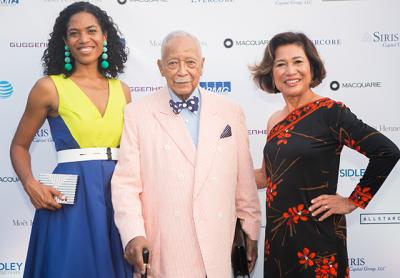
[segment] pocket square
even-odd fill
[[[231,128],[230,125],[226,125],[226,126],[220,136],[220,139],[225,138],[232,136]]]

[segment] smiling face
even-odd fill
[[[290,44],[278,47],[275,52],[275,60],[274,60],[272,73],[274,82],[276,87],[283,95],[291,97],[299,96],[310,91],[310,86],[312,79],[311,68],[310,63],[302,47],[295,44]]]
[[[180,36],[172,38],[168,41],[163,52],[163,56],[161,60],[158,60],[158,65],[161,75],[165,77],[169,87],[176,95],[182,99],[187,99],[198,86],[200,77],[202,73],[204,60],[201,56],[201,52],[197,43],[192,38],[185,36]]]
[[[103,44],[106,39],[106,35],[103,33],[101,28],[97,20],[91,13],[84,12],[80,12],[73,15],[70,19],[67,28],[65,43],[69,46],[72,57],[74,58],[76,63],[81,64],[87,65],[93,63],[97,65],[97,61],[98,57],[102,54],[103,50]]]

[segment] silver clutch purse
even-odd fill
[[[42,183],[46,185],[50,186],[61,192],[65,196],[65,200],[62,200],[57,197],[55,197],[56,202],[62,204],[74,204],[75,200],[76,189],[78,180],[78,175],[64,174],[39,174],[38,180]]]

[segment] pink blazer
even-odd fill
[[[245,231],[251,239],[257,240],[259,235],[260,221],[260,210],[251,157],[249,151],[247,130],[243,113],[240,107],[223,97],[201,90],[201,105],[199,135],[199,141],[197,149],[181,116],[174,114],[169,106],[169,95],[167,89],[163,89],[153,95],[142,98],[134,104],[129,104],[125,111],[125,121],[118,161],[112,181],[112,197],[115,214],[115,220],[121,236],[124,247],[135,236],[145,236],[151,244],[151,261],[152,277],[165,277],[218,278],[231,277],[231,250],[236,220],[239,216]],[[231,127],[231,137],[219,138],[227,125]]]

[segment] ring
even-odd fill
[[[330,208],[326,205],[325,204],[325,209],[328,210]]]

